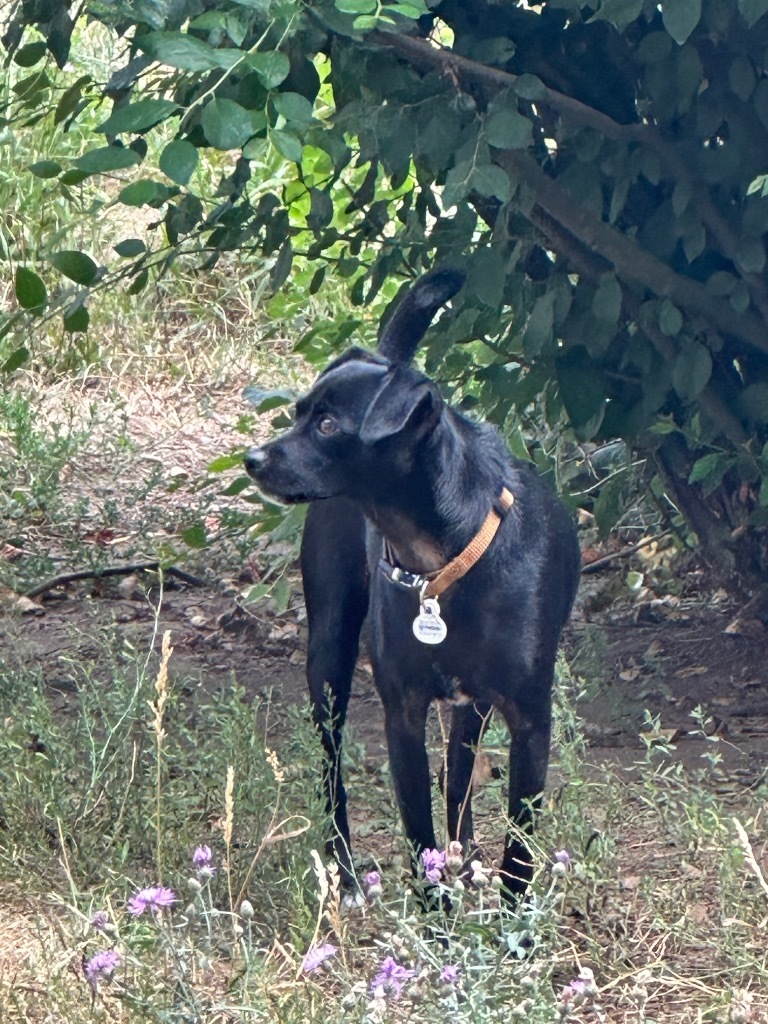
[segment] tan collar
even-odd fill
[[[385,557],[380,560],[380,567],[390,581],[406,588],[419,590],[421,599],[428,597],[437,597],[472,568],[486,551],[494,538],[503,519],[492,507],[479,531],[463,551],[440,570],[422,575],[408,572],[392,565],[390,561]],[[505,514],[514,504],[514,496],[507,488],[503,488],[499,500]]]

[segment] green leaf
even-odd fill
[[[145,268],[138,273],[133,280],[127,290],[129,295],[135,295],[142,291],[147,284],[149,279],[149,274],[147,269]]]
[[[270,133],[270,139],[275,149],[289,161],[299,164],[301,160],[303,149],[300,139],[293,133],[283,130],[273,129]]]
[[[241,476],[232,481],[225,489],[221,491],[222,496],[235,496],[252,486],[253,486],[254,482],[249,476]]]
[[[60,180],[60,184],[64,186],[76,186],[89,177],[89,173],[85,171],[75,168],[70,168],[61,175]]]
[[[490,145],[500,149],[518,150],[528,147],[532,142],[532,127],[531,122],[517,111],[515,98],[510,98],[508,107],[499,107],[495,101],[491,106],[491,111],[485,118],[484,127],[486,139]]]
[[[301,126],[309,125],[313,120],[313,105],[301,94],[293,92],[280,92],[273,97],[273,101],[276,111],[289,121]]]
[[[559,387],[564,406],[573,425],[578,429],[591,423],[601,416],[605,406],[605,393],[598,368],[583,345],[577,345],[567,351],[556,360]]]
[[[470,179],[470,187],[486,197],[496,197],[502,202],[508,201],[512,194],[512,186],[508,175],[502,168],[493,164],[486,164],[475,167]]]
[[[290,61],[286,54],[279,51],[268,51],[251,54],[247,57],[244,63],[254,71],[265,88],[270,90],[281,84],[287,77],[290,72]]]
[[[698,459],[694,464],[689,475],[688,482],[693,483],[706,481],[713,486],[717,485],[725,473],[734,464],[734,457],[723,453],[719,452],[708,454]]]
[[[214,98],[205,107],[202,113],[201,122],[206,138],[210,145],[217,149],[226,151],[241,148],[251,136],[265,127],[266,119],[263,111],[250,111],[233,100],[224,98]]]
[[[29,166],[29,170],[37,177],[44,179],[49,179],[55,177],[60,173],[62,169],[61,165],[54,161],[44,160],[35,163]]]
[[[278,291],[286,281],[290,273],[294,255],[290,239],[287,239],[281,248],[277,258],[270,272],[269,278],[270,288],[273,293]]]
[[[30,42],[17,50],[14,56],[14,61],[18,66],[26,68],[31,67],[38,63],[45,56],[47,47],[45,41]]]
[[[757,423],[768,423],[768,382],[757,382],[746,387],[740,398],[740,405],[747,417]]]
[[[335,0],[335,8],[343,13],[362,15],[367,14],[371,14],[377,10],[377,5],[376,0]]]
[[[540,101],[546,98],[548,90],[545,84],[536,75],[525,73],[516,78],[514,90],[516,95],[520,98],[533,102]]]
[[[702,0],[662,0],[662,20],[666,30],[673,39],[682,47],[701,20]]]
[[[49,254],[48,260],[63,275],[76,283],[87,286],[93,282],[98,272],[98,266],[87,254],[74,250],[65,250]]]
[[[162,172],[173,181],[182,186],[187,185],[199,162],[198,150],[189,142],[183,139],[175,139],[166,145],[159,157],[159,165]]]
[[[750,28],[762,17],[768,12],[768,0],[738,0],[738,5],[740,13]]]
[[[82,92],[85,85],[89,84],[92,80],[91,75],[85,75],[80,78],[65,90],[58,102],[54,115],[54,124],[57,125],[75,112],[82,101]]]
[[[429,8],[423,3],[414,1],[409,3],[403,2],[394,3],[390,4],[384,9],[386,14],[395,13],[413,20],[416,20],[430,13]]]
[[[90,321],[89,313],[86,307],[82,305],[78,305],[64,314],[64,327],[67,332],[72,333],[83,333],[87,331]]]
[[[115,251],[123,258],[132,258],[140,255],[146,251],[146,244],[140,238],[129,238],[117,243],[114,247]]]
[[[257,413],[261,414],[290,403],[294,401],[296,396],[292,391],[285,389],[263,389],[251,384],[242,390],[243,398],[255,407]]]
[[[638,18],[643,9],[643,0],[603,0],[599,10],[586,22],[589,23],[600,20],[605,20],[614,25],[619,31],[623,31],[626,27]]]
[[[15,281],[15,294],[20,306],[24,309],[40,312],[47,302],[47,290],[42,280],[35,272],[21,266],[16,272]]]
[[[764,244],[759,238],[743,238],[738,245],[736,253],[736,259],[741,269],[746,273],[752,273],[759,274],[763,271],[766,261],[766,256]]]
[[[213,473],[218,473],[243,466],[243,453],[239,452],[216,457],[207,465],[207,471]]]
[[[25,346],[21,346],[11,353],[2,365],[2,372],[6,373],[10,373],[20,367],[28,360],[30,355],[29,351]]]
[[[124,133],[136,133],[147,129],[166,119],[170,114],[179,110],[178,104],[161,98],[147,98],[115,108],[107,119],[94,130],[109,135],[118,135]]]
[[[178,191],[158,182],[148,179],[142,179],[124,187],[118,194],[118,201],[127,206],[132,206],[136,207],[145,205],[162,203]]]
[[[74,161],[74,166],[79,170],[87,174],[104,173],[135,166],[141,162],[141,156],[133,150],[122,146],[112,145],[88,151]]]
[[[332,220],[334,212],[333,202],[328,190],[311,187],[310,192],[310,211],[307,217],[307,225],[313,232],[318,233],[328,226]]]
[[[207,534],[203,523],[196,523],[191,526],[181,531],[180,536],[184,543],[189,547],[196,549],[201,549],[205,547],[207,543]]]
[[[161,63],[181,70],[204,71],[231,67],[242,55],[241,51],[234,49],[215,49],[205,42],[185,33],[157,31],[136,38],[136,45],[151,57]]]
[[[712,374],[712,359],[708,348],[696,341],[687,341],[680,350],[674,364],[672,378],[673,387],[682,400],[689,401],[695,399],[705,388]]]
[[[601,276],[599,285],[593,299],[592,310],[596,317],[605,323],[614,325],[618,323],[621,312],[623,296],[622,289],[614,274],[606,273]]]
[[[660,305],[658,318],[659,326],[663,334],[672,337],[677,335],[683,327],[683,316],[679,309],[668,299],[664,299]]]

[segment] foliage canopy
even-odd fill
[[[437,260],[466,265],[468,280],[460,310],[428,344],[427,367],[457,386],[505,429],[515,450],[525,453],[519,425],[532,410],[582,441],[620,437],[653,455],[655,491],[671,493],[714,563],[757,580],[768,566],[768,293],[765,246],[768,215],[768,0],[547,0],[534,8],[489,0],[402,1],[368,0],[85,0],[86,16],[105,23],[125,40],[124,62],[103,82],[87,74],[61,90],[50,78],[45,61],[66,64],[77,6],[62,0],[18,0],[3,37],[6,49],[29,74],[18,83],[4,114],[7,123],[23,124],[51,113],[57,123],[70,126],[94,103],[105,110],[97,141],[69,166],[45,160],[30,170],[65,191],[93,176],[131,171],[118,202],[155,209],[165,237],[154,249],[141,239],[120,239],[118,268],[98,266],[88,254],[70,250],[41,253],[16,270],[18,310],[7,313],[1,332],[45,311],[52,272],[78,285],[66,310],[68,330],[86,328],[88,289],[118,278],[138,293],[156,266],[192,250],[210,267],[228,249],[270,258],[273,291],[293,277],[306,294],[319,291],[329,270],[347,280],[353,304],[369,303],[397,273],[414,274]],[[348,319],[311,330],[299,343],[309,357],[324,358],[330,345],[343,343],[358,324]],[[212,195],[196,183],[200,153],[207,148],[226,154],[226,169]],[[146,160],[148,138],[163,139],[157,168]],[[601,512],[608,521],[613,498],[608,490]],[[12,370],[25,356],[18,348],[6,366]]]

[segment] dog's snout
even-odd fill
[[[249,475],[256,477],[263,468],[267,460],[267,453],[263,447],[255,447],[248,450],[244,459],[245,468]]]

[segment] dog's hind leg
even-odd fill
[[[309,506],[301,547],[301,564],[309,631],[307,662],[307,675],[314,720],[320,734],[325,756],[323,776],[327,806],[333,822],[333,834],[327,851],[337,859],[345,886],[354,886],[345,790],[341,768],[342,734],[359,647],[360,633],[368,608],[368,584],[365,554],[365,528],[363,516],[355,505],[345,499],[330,499]]]
[[[472,779],[476,753],[489,718],[491,705],[477,703],[453,707],[447,755],[445,791],[448,837],[451,841],[458,839],[466,849],[473,839],[472,790]]]
[[[551,726],[551,695],[547,686],[546,696],[541,695],[536,699],[527,701],[525,707],[505,707],[501,708],[510,730],[508,815],[511,827],[507,835],[501,869],[506,890],[515,896],[523,896],[533,876],[533,860],[526,836],[532,835],[535,812],[540,805],[548,768]],[[540,685],[532,686],[530,692],[540,694]]]

